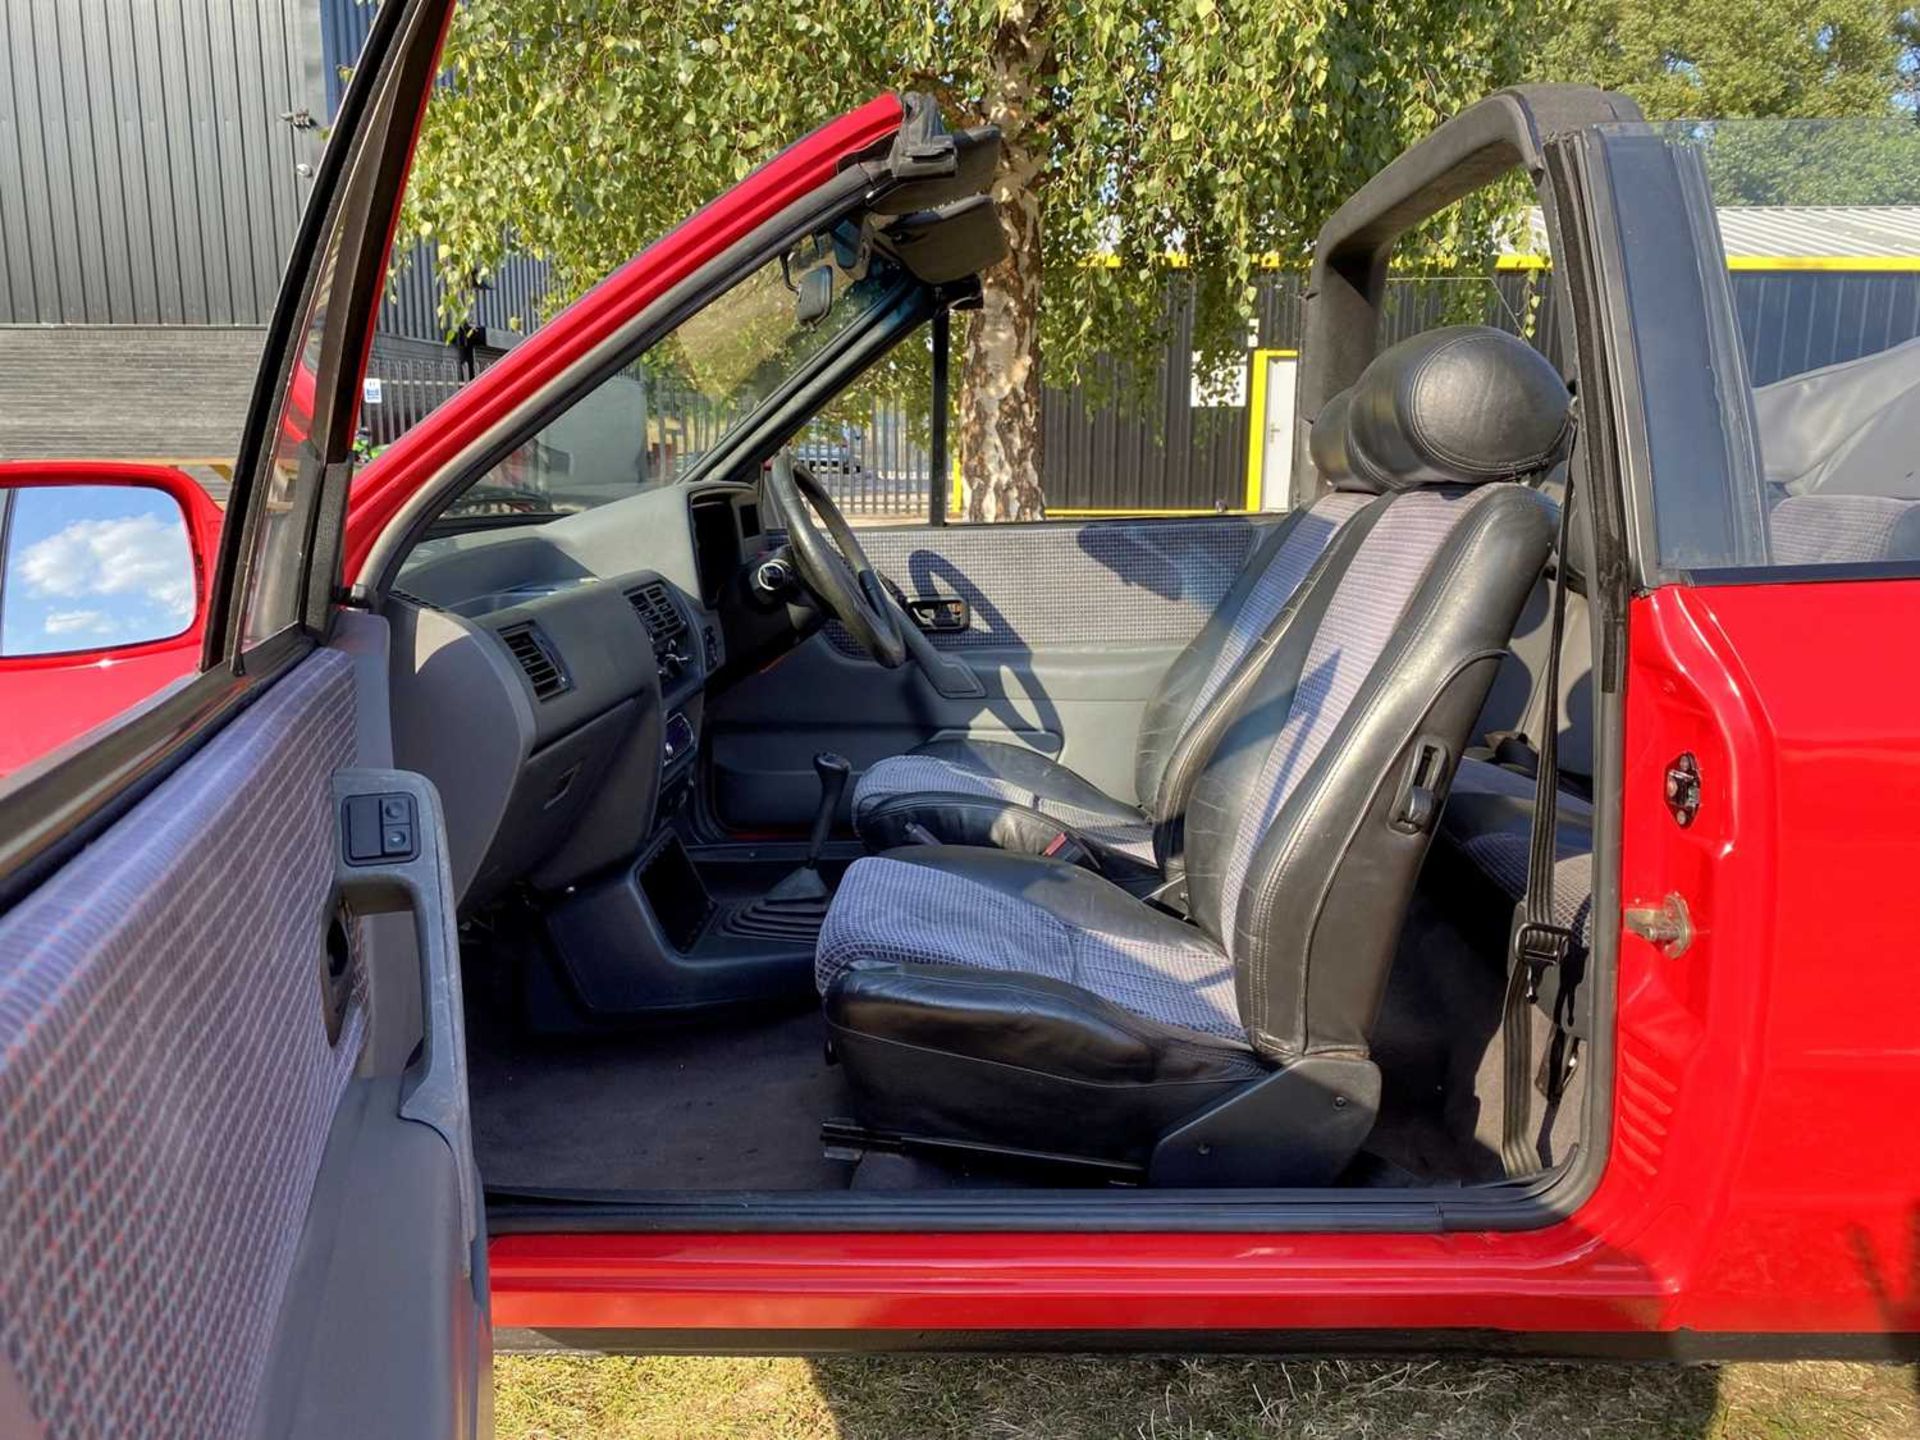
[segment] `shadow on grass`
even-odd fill
[[[815,1358],[586,1355],[503,1354],[495,1369],[498,1440],[958,1440],[1525,1440],[1909,1440],[1920,1432],[1914,1368],[1826,1362],[1713,1366],[1567,1364],[1469,1359],[1421,1360],[900,1356]]]
[[[1580,1437],[1584,1440],[1686,1440],[1714,1435],[1720,1373],[1712,1367],[1570,1365],[1466,1360],[1381,1361],[1233,1359],[981,1358],[927,1357],[817,1360],[812,1372],[845,1440],[991,1436],[1014,1440],[1090,1440],[1138,1436],[1159,1440],[1240,1440],[1258,1437],[1364,1437],[1368,1440],[1479,1440],[1483,1437]],[[1852,1429],[1804,1433],[1858,1434]]]

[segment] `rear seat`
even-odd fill
[[[1920,559],[1920,501],[1878,495],[1819,493],[1787,496],[1774,506],[1768,519],[1774,562],[1786,565],[1838,564]]]
[[[1561,787],[1556,816],[1558,862],[1554,887],[1556,919],[1586,944],[1592,888],[1592,752],[1591,656],[1582,586],[1576,574],[1569,594],[1558,706]],[[1462,759],[1441,823],[1439,839],[1508,899],[1517,903],[1524,894],[1535,789],[1532,775],[1485,752]],[[1856,494],[1817,494],[1785,497],[1769,514],[1774,561],[1788,565],[1825,564],[1920,558],[1920,501]],[[1544,580],[1526,609],[1507,667],[1482,718],[1482,734],[1490,737],[1514,730],[1534,734],[1547,706],[1536,677],[1544,672],[1547,593]]]
[[[1461,762],[1441,825],[1440,838],[1510,901],[1517,903],[1525,891],[1534,804],[1534,778],[1487,759],[1468,757]],[[1589,801],[1563,787],[1556,807],[1557,861],[1554,879],[1555,920],[1572,932],[1578,945],[1586,944],[1592,888],[1592,808]]]

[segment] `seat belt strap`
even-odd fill
[[[1574,497],[1574,475],[1570,464],[1562,500],[1552,581],[1545,681],[1547,712],[1536,747],[1538,759],[1525,888],[1513,916],[1508,956],[1509,972],[1502,1019],[1503,1077],[1502,1164],[1511,1179],[1540,1169],[1539,1153],[1530,1136],[1532,1073],[1532,1011],[1540,976],[1546,967],[1563,965],[1571,946],[1571,930],[1556,923],[1553,891],[1557,849],[1558,762],[1557,757],[1559,669],[1565,620],[1569,544]]]

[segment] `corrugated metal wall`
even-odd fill
[[[257,325],[271,309],[308,184],[298,167],[314,163],[318,140],[280,118],[318,103],[319,62],[312,0],[180,0],[163,8],[148,0],[0,0],[0,323]]]
[[[1086,386],[1049,387],[1045,399],[1044,484],[1049,506],[1055,509],[1243,509],[1252,418],[1245,406],[1192,406],[1192,325],[1176,299],[1167,352],[1142,411],[1129,406],[1091,405]],[[1550,354],[1559,334],[1542,273],[1509,270],[1492,277],[1405,278],[1389,281],[1385,326],[1389,343],[1443,323],[1476,322],[1527,334]],[[1262,276],[1257,289],[1255,331],[1260,349],[1298,349],[1302,335],[1304,277],[1291,272]]]
[[[1249,435],[1245,405],[1193,407],[1192,317],[1189,309],[1175,298],[1167,352],[1143,404],[1090,404],[1087,386],[1048,387],[1043,406],[1043,484],[1048,506],[1057,510],[1202,510],[1243,508]]]
[[[1920,273],[1773,272],[1740,271],[1730,277],[1752,382],[1760,386],[1788,376],[1877,352],[1920,335]]]

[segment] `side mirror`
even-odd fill
[[[201,486],[179,471],[139,466],[20,463],[0,466],[0,672],[36,656],[39,668],[61,656],[80,666],[157,651],[181,650],[184,672],[196,667],[222,512]]]
[[[834,271],[830,265],[822,265],[808,271],[802,276],[798,286],[796,305],[796,324],[800,327],[808,327],[823,319],[831,310],[834,297]]]

